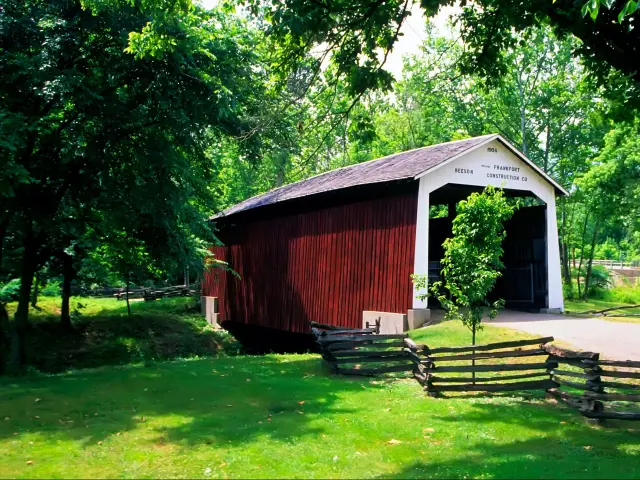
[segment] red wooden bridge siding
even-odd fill
[[[348,327],[360,327],[363,310],[405,312],[412,306],[412,285],[409,274],[413,273],[417,195],[413,193],[377,199],[233,226],[225,247],[214,247],[216,257],[227,262],[240,275],[239,279],[230,273],[216,270],[207,274],[203,288],[204,294],[219,297],[220,320],[246,323],[295,332],[309,332],[308,320]]]

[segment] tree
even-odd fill
[[[213,173],[204,152],[207,135],[212,131],[219,135],[240,135],[251,129],[251,115],[268,76],[255,56],[257,37],[242,21],[219,10],[207,11],[191,6],[177,19],[149,2],[107,2],[92,10],[77,0],[9,0],[0,7],[0,68],[4,74],[0,83],[0,128],[8,133],[0,143],[3,190],[0,194],[0,233],[4,242],[8,234],[19,247],[21,288],[18,308],[13,322],[12,347],[14,366],[25,364],[24,336],[28,325],[28,304],[34,274],[51,256],[64,250],[90,227],[105,242],[111,232],[123,232],[141,245],[152,260],[166,263],[171,255],[174,259],[192,257],[203,240],[214,241],[206,220],[214,209],[208,185]],[[59,232],[74,233],[60,249]]]
[[[489,83],[481,76],[464,74],[460,67],[464,47],[459,40],[428,35],[420,55],[415,55],[405,61],[405,78],[394,88],[399,99],[394,108],[402,115],[403,121],[395,121],[396,129],[404,129],[422,145],[452,139],[460,133],[473,136],[498,132],[508,139],[569,191],[575,190],[575,180],[589,169],[588,159],[596,155],[611,124],[609,118],[610,102],[603,101],[604,89],[596,86],[583,66],[570,55],[577,43],[569,39],[559,40],[548,28],[532,28],[518,35],[520,42],[503,53],[510,63],[500,82]],[[561,198],[558,205],[562,268],[565,284],[571,284],[569,244],[576,218],[572,209],[573,198]]]
[[[452,237],[445,240],[443,244],[442,275],[445,280],[436,282],[430,287],[430,293],[421,294],[419,298],[423,300],[430,295],[438,299],[447,311],[446,317],[458,319],[472,332],[472,344],[475,344],[477,330],[481,328],[482,318],[494,319],[498,311],[505,304],[502,299],[491,302],[487,299],[504,267],[501,259],[503,252],[502,242],[507,235],[503,224],[514,214],[515,206],[507,200],[503,191],[489,186],[481,193],[474,192],[467,199],[458,203],[452,226]],[[428,275],[414,275],[414,281],[419,288],[427,289]]]
[[[577,2],[571,0],[516,2],[509,0],[481,0],[474,2],[463,2],[460,13],[454,16],[466,48],[461,60],[461,67],[464,73],[479,74],[490,82],[498,83],[510,67],[509,60],[503,52],[515,47],[520,40],[517,34],[530,28],[548,24],[560,38],[572,36],[580,40],[573,53],[588,66],[594,77],[601,83],[610,83],[612,75],[621,72],[626,90],[635,92],[624,99],[626,106],[640,107],[637,97],[637,83],[640,78],[640,56],[637,49],[640,44],[640,32],[633,26],[640,16],[638,10],[630,9],[628,0],[613,0],[593,18],[583,14],[582,5],[600,2]],[[291,67],[308,52],[322,44],[324,52],[331,51],[343,78],[347,79],[353,92],[360,92],[372,88],[389,88],[392,81],[383,67],[387,56],[397,40],[402,25],[410,13],[411,1],[360,1],[344,0],[324,1],[290,0],[284,3],[259,0],[244,0],[253,13],[259,13],[270,22],[270,34],[279,40],[280,48],[278,53],[282,63]],[[420,4],[427,17],[433,17],[444,6],[452,5],[454,0],[420,0]],[[623,9],[626,13],[619,19],[619,14]]]
[[[583,260],[587,263],[584,275],[584,288],[579,293],[585,300],[589,294],[591,283],[594,254],[604,226],[613,224],[633,232],[640,230],[638,219],[640,215],[640,135],[640,122],[637,120],[630,124],[621,124],[606,136],[604,149],[592,160],[592,166],[578,181],[578,189],[577,196],[583,215],[581,234],[580,262],[577,272],[581,272]],[[578,278],[578,288],[580,288],[580,278]]]

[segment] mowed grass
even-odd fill
[[[113,298],[79,297],[70,297],[70,309],[74,320],[94,316],[119,316],[128,315],[126,301]],[[185,307],[193,302],[193,298],[181,297],[146,302],[140,299],[131,299],[130,304],[132,314],[161,313],[177,313],[184,314]],[[30,320],[35,321],[46,319],[58,318],[61,310],[61,297],[46,297],[40,296],[35,308],[30,307],[29,314]],[[17,307],[17,302],[11,302],[7,304],[7,313],[12,317]]]
[[[472,334],[470,330],[462,325],[460,321],[454,320],[444,321],[434,326],[420,329],[409,332],[409,336],[418,343],[425,344],[432,347],[439,346],[464,346],[472,344]],[[522,332],[506,328],[501,328],[493,326],[490,321],[483,323],[482,328],[476,332],[476,344],[510,341],[539,338],[539,337]]]
[[[637,478],[640,474],[640,433],[633,424],[618,423],[606,429],[588,426],[575,411],[545,401],[541,393],[519,396],[428,398],[416,382],[410,378],[384,379],[339,377],[326,372],[317,355],[270,355],[259,357],[242,356],[157,363],[151,366],[111,367],[0,383],[0,476],[26,478],[59,477],[350,478],[463,478]],[[470,333],[457,322],[448,322],[413,333],[414,338],[430,345],[469,344]],[[521,333],[488,326],[479,334],[479,343],[524,337]]]
[[[598,311],[609,308],[624,306],[640,305],[640,283],[636,286],[628,285],[620,285],[605,289],[598,289],[590,295],[590,298],[586,301],[578,299],[565,299],[565,311],[569,314],[575,314],[590,311]],[[640,317],[602,316],[600,318],[604,320],[621,322],[640,323]],[[629,314],[640,314],[640,308],[628,308],[608,313]]]
[[[594,299],[583,300],[571,299],[565,299],[565,313],[569,315],[581,313],[589,311],[598,311],[610,308],[622,306],[629,306],[634,304],[625,303],[617,301]],[[640,317],[627,317],[605,316],[597,316],[596,318],[609,321],[636,323],[640,323]],[[611,313],[640,314],[640,308],[627,308],[629,309],[619,310]]]

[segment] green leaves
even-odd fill
[[[591,20],[595,21],[600,13],[600,8],[601,2],[607,9],[611,9],[617,2],[614,0],[589,0],[581,7],[581,13],[583,17],[590,13]],[[617,18],[619,23],[623,22],[625,18],[634,14],[638,8],[638,2],[633,0],[629,0],[624,3],[622,8],[619,12]]]
[[[4,248],[19,252],[28,225],[29,241],[37,243],[38,266],[74,245],[78,262],[90,261],[85,270],[108,268],[123,275],[139,272],[139,277],[158,277],[191,266],[193,271],[201,271],[207,248],[216,241],[207,219],[217,209],[211,191],[215,172],[205,150],[212,138],[236,138],[253,128],[257,109],[270,80],[259,56],[262,33],[249,27],[244,20],[218,9],[206,11],[186,1],[70,0],[9,0],[2,5],[0,32],[2,81],[0,87],[0,155],[2,198],[2,233],[11,236]]]
[[[625,17],[630,16],[637,11],[639,6],[639,2],[632,0],[628,0],[624,5],[618,16],[619,23],[622,23]]]
[[[600,0],[590,0],[584,4],[581,10],[582,16],[587,16],[585,15],[589,14],[594,22],[598,15],[600,6]]]
[[[269,24],[268,35],[277,47],[273,53],[279,75],[284,78],[296,70],[300,64],[305,62],[308,54],[318,47],[327,54],[322,57],[332,61],[337,68],[337,79],[347,79],[349,93],[355,97],[373,89],[389,90],[393,78],[384,68],[384,62],[400,33],[400,26],[409,14],[409,3],[405,0],[395,0],[365,4],[355,4],[350,0],[335,0],[327,3],[302,0],[292,0],[285,2],[265,2],[261,0],[246,0],[242,1],[255,16]]]
[[[487,85],[498,85],[514,64],[506,52],[529,41],[521,35],[529,29],[548,27],[560,38],[572,38],[580,41],[570,54],[582,60],[600,85],[608,85],[611,75],[621,74],[626,77],[625,87],[632,92],[631,97],[636,99],[640,68],[638,52],[639,32],[634,26],[638,10],[638,0],[558,0],[518,2],[510,0],[479,0],[475,2],[463,2],[454,16],[454,22],[465,47],[457,61],[460,70],[466,74],[481,75]],[[274,52],[279,71],[285,78],[311,52],[321,50],[323,58],[331,58],[338,66],[339,76],[350,83],[349,91],[354,94],[368,90],[389,88],[389,84],[385,78],[384,61],[402,32],[402,27],[409,13],[408,2],[398,0],[365,2],[346,0],[321,1],[293,0],[274,2],[263,0],[240,0],[257,17],[269,25],[268,36],[279,46]],[[451,0],[421,0],[420,5],[430,19],[444,6],[452,5]],[[537,59],[553,58],[553,53],[548,52]]]

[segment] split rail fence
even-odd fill
[[[541,390],[577,409],[586,418],[640,420],[637,404],[640,400],[640,361],[599,360],[599,353],[575,352],[550,345],[554,338],[550,337],[465,346],[431,348],[413,341],[405,334],[379,334],[379,324],[371,328],[348,329],[312,322],[312,330],[324,360],[335,373],[356,375],[375,375],[393,372],[411,372],[429,396],[439,396],[447,392],[493,392]]]
[[[146,301],[151,301],[163,298],[185,296],[191,296],[195,295],[195,291],[190,289],[187,285],[180,285],[179,286],[175,286],[155,288],[146,288],[130,289],[128,293],[129,299],[143,298]],[[120,289],[113,295],[119,300],[125,300],[127,296],[126,289]]]
[[[379,334],[379,324],[372,328],[356,329],[349,329],[311,322],[312,330],[320,349],[322,357],[333,371],[340,374],[373,375],[395,372],[409,372],[413,370],[414,366],[403,349],[404,341],[408,338],[406,334]]]
[[[490,392],[550,389],[558,386],[550,379],[549,370],[559,364],[544,359],[536,360],[535,357],[549,356],[543,346],[548,342],[553,341],[553,336],[529,340],[523,340],[471,346],[431,348],[425,345],[418,345],[409,339],[405,340],[405,349],[414,363],[414,376],[428,394],[434,396],[443,392]],[[513,359],[522,359],[526,361],[518,362]],[[526,349],[516,347],[534,346]]]
[[[550,371],[553,381],[567,390],[553,389],[549,390],[550,394],[566,403],[579,409],[581,414],[590,418],[598,418],[640,420],[640,413],[637,409],[640,398],[640,361],[600,360],[599,353],[585,352],[575,352],[558,348],[553,346],[548,346],[549,358],[559,366]],[[635,411],[627,409],[635,407]]]

